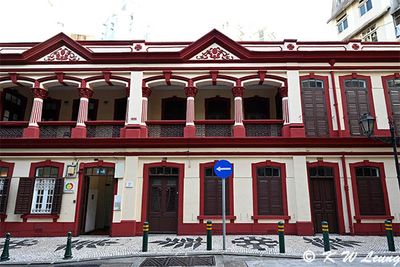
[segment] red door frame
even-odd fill
[[[99,167],[105,167],[114,168],[115,171],[115,163],[109,162],[105,162],[101,160],[98,160],[100,161],[85,163],[81,163],[79,166],[78,192],[77,197],[75,213],[74,228],[73,235],[78,237],[80,229],[80,225],[82,218],[80,218],[80,215],[83,207],[82,206],[82,199],[84,194],[83,189],[84,175],[85,177],[84,172],[86,168]],[[112,232],[114,211],[113,213],[113,210],[112,213],[110,217],[111,218],[110,231],[110,236]],[[112,207],[114,206],[114,198],[113,200]],[[115,193],[115,187],[114,189],[114,195]]]
[[[310,184],[311,180],[309,173],[309,168],[320,167],[329,167],[333,169],[334,183],[335,187],[336,203],[337,214],[338,226],[339,234],[345,234],[345,227],[344,220],[343,205],[341,191],[341,189],[339,167],[338,163],[329,162],[321,161],[323,160],[319,160],[316,162],[307,162],[307,172],[308,180],[309,194],[311,213],[313,214],[314,210],[313,209],[311,191],[311,186],[310,188],[311,182]],[[313,216],[311,216],[313,224],[314,226]],[[314,231],[315,233],[315,228]]]
[[[177,215],[178,213],[177,220],[177,234],[179,235],[181,231],[183,224],[183,205],[184,183],[184,163],[178,163],[162,161],[163,162],[148,163],[144,164],[143,171],[143,175],[142,198],[142,202],[141,219],[140,226],[138,225],[138,229],[140,229],[145,221],[147,221],[148,202],[149,178],[149,169],[155,167],[172,167],[178,169],[178,206]],[[151,230],[151,225],[150,228]]]

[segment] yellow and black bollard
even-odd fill
[[[212,250],[212,223],[211,221],[207,221],[206,227],[207,233],[207,250]]]
[[[279,252],[281,253],[285,253],[285,248],[284,231],[284,223],[280,221],[279,223],[278,221],[278,228],[279,244]]]
[[[10,233],[6,233],[5,238],[6,238],[5,241],[3,249],[1,256],[0,261],[5,261],[10,260],[9,255],[9,246],[11,234]]]
[[[390,220],[386,220],[385,223],[386,236],[387,236],[388,247],[389,251],[395,251],[395,247],[393,234],[393,230],[392,221]]]
[[[64,260],[71,259],[72,257],[72,234],[73,233],[69,232],[67,234],[67,243],[65,251],[64,258],[63,258]]]
[[[325,253],[326,251],[330,251],[329,235],[329,231],[328,222],[326,221],[322,221],[322,229],[323,237],[324,249]]]
[[[149,224],[148,222],[144,222],[143,227],[143,237],[142,252],[147,252],[148,250],[148,236],[149,228]]]

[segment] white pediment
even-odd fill
[[[74,52],[66,46],[63,46],[59,48],[39,59],[37,60],[39,61],[52,62],[69,62],[82,61],[86,61],[86,59],[85,59],[76,53]]]
[[[215,43],[214,43],[190,59],[191,60],[235,60],[239,59],[238,57],[223,48],[219,45]]]

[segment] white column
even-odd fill
[[[92,97],[93,93],[94,92],[90,89],[85,87],[80,87],[82,88],[78,88],[80,96],[80,102],[79,109],[76,126],[86,127],[85,126],[85,121],[89,120],[88,119],[88,118],[89,98]]]
[[[288,93],[288,100],[289,122],[292,123],[303,123],[302,116],[301,95],[300,86],[299,71],[295,70],[290,70],[288,71],[287,71]]]
[[[310,199],[309,192],[307,171],[306,158],[305,156],[293,156],[293,170],[295,186],[296,215],[296,220],[302,222],[311,222],[311,216]]]
[[[187,96],[187,100],[186,119],[186,126],[194,126],[195,110],[195,105],[194,101],[195,101],[194,97],[196,96],[197,92],[197,88],[193,86],[189,86],[184,88],[185,94]]]
[[[234,98],[234,118],[235,120],[234,125],[236,126],[238,125],[243,126],[243,105],[242,100],[244,92],[244,87],[240,86],[236,86],[234,87],[233,87],[232,91]]]
[[[41,121],[43,104],[43,99],[47,97],[47,92],[45,89],[41,88],[32,88],[32,91],[34,95],[34,97],[31,114],[29,122],[29,126],[38,127],[38,122],[40,122]]]
[[[148,115],[148,99],[150,96],[152,92],[150,88],[148,87],[142,87],[142,106],[141,121],[141,125],[145,126],[146,124],[147,119]]]
[[[127,109],[128,111],[127,125],[139,125],[141,124],[142,116],[142,88],[143,72],[131,72],[130,93],[129,101]]]

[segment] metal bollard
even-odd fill
[[[395,251],[395,247],[393,233],[392,221],[390,220],[386,220],[385,223],[386,236],[387,236],[388,247],[389,251]]]
[[[3,249],[1,256],[0,261],[5,261],[10,260],[9,255],[9,244],[11,235],[10,233],[6,233],[5,236],[5,241]]]
[[[211,221],[207,221],[206,227],[207,233],[207,250],[212,250],[212,223]]]
[[[324,249],[325,253],[327,251],[330,251],[329,234],[329,231],[328,222],[326,221],[322,221],[322,231],[323,235]]]
[[[144,222],[143,227],[143,237],[142,252],[147,252],[148,250],[148,238],[149,224],[148,222]]]
[[[278,228],[279,244],[279,252],[281,253],[285,253],[285,248],[284,231],[284,223],[280,221],[279,223],[278,221]]]
[[[72,257],[72,234],[73,233],[69,232],[67,234],[67,243],[65,251],[64,258],[63,258],[64,260],[71,259]]]

